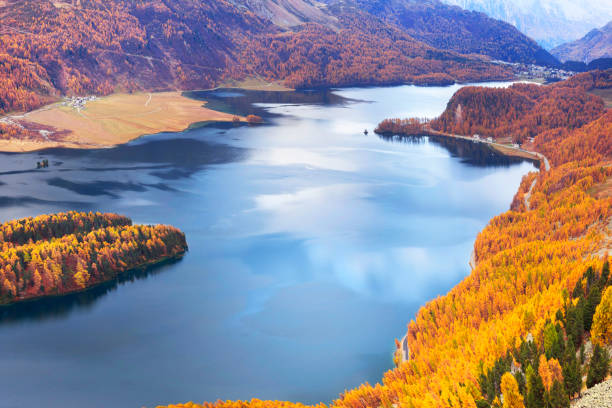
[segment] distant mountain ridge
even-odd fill
[[[588,31],[602,26],[612,19],[612,2],[608,1],[574,0],[441,0],[446,3],[456,5],[466,9],[483,12],[490,16],[510,23],[548,49],[553,48],[563,43],[575,40],[585,35]]]
[[[572,42],[566,43],[554,48],[551,52],[554,55],[561,61],[579,61],[588,63],[596,59],[605,58],[612,58],[612,21],[611,21],[603,27],[598,29],[593,29],[582,38]]]
[[[522,33],[510,24],[490,17],[483,13],[465,10],[455,6],[450,6],[437,0],[355,0],[359,7],[387,21],[403,28],[413,37],[434,47],[464,54],[480,54],[489,56],[495,59],[511,62],[533,63],[538,65],[553,66],[559,64],[556,59],[533,40]]]

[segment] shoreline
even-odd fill
[[[528,160],[532,160],[542,164],[543,163],[546,171],[550,170],[550,165],[548,159],[541,153],[511,146],[503,144],[493,141],[489,141],[485,139],[474,139],[473,137],[436,131],[428,128],[414,133],[375,132],[378,134],[392,136],[396,135],[409,137],[410,136],[420,137],[425,136],[440,137],[463,140],[468,142],[477,143],[483,143],[488,145],[492,149],[505,156],[510,157],[522,158]]]
[[[2,313],[3,309],[46,300],[59,299],[69,296],[87,292],[107,284],[117,281],[133,272],[140,271],[162,265],[166,263],[180,260],[184,257],[188,250],[186,247],[182,252],[164,257],[158,260],[150,261],[144,263],[121,272],[120,272],[111,279],[98,282],[84,288],[72,290],[61,294],[52,294],[20,299],[7,303],[0,303],[0,314]]]
[[[25,113],[11,113],[0,117],[0,124],[14,124],[31,135],[0,139],[0,153],[30,153],[55,148],[78,149],[82,150],[111,148],[128,143],[147,135],[169,132],[179,132],[189,130],[194,124],[221,122],[229,123],[238,118],[241,123],[247,123],[247,118],[207,108],[207,102],[190,98],[187,94],[195,90],[178,91],[140,92],[132,94],[116,93],[101,97],[93,97],[91,101],[78,108],[71,108],[66,98]],[[296,90],[283,85],[279,81],[269,82],[256,78],[249,78],[241,81],[229,81],[206,91],[210,91],[229,88],[234,89],[261,91],[290,92]],[[493,148],[504,155],[539,160],[535,153],[495,143],[491,143]],[[426,86],[447,86],[473,83],[469,81],[443,85],[424,85],[411,83],[376,85],[371,86],[396,86],[401,85]],[[459,135],[449,135],[440,133],[435,135],[472,139]],[[308,88],[311,89],[337,89],[342,87],[336,87]],[[504,82],[505,80],[496,79],[485,82]],[[366,85],[354,85],[358,87],[369,87]]]
[[[484,143],[489,145],[492,149],[505,156],[522,158],[536,161],[544,164],[546,171],[550,170],[550,165],[547,158],[540,153],[502,144],[494,141],[489,141],[485,139],[474,139],[473,137],[442,132],[436,131],[428,128],[423,134],[430,136],[438,136],[465,140],[474,143]]]
[[[11,125],[25,132],[27,136],[17,136],[7,139],[0,139],[0,152],[11,153],[20,153],[33,152],[51,148],[91,149],[110,148],[127,143],[146,135],[167,132],[179,132],[189,129],[194,123],[209,122],[233,122],[237,119],[244,124],[247,118],[206,108],[206,102],[190,98],[178,91],[164,92],[126,94],[118,93],[103,97],[80,98],[86,102],[76,102],[65,99],[26,113],[8,115],[0,118],[1,123]]]

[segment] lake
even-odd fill
[[[0,406],[5,407],[47,406],[52,407],[140,407],[175,402],[255,398],[330,403],[339,393],[367,381],[376,383],[391,366],[395,338],[401,338],[420,305],[450,289],[469,273],[468,261],[476,235],[494,215],[507,210],[524,174],[535,169],[532,163],[500,157],[483,144],[425,138],[379,138],[372,130],[385,117],[435,117],[442,112],[457,87],[416,87],[358,88],[283,93],[222,90],[191,93],[214,108],[240,114],[255,113],[265,118],[267,125],[255,127],[199,124],[184,132],[149,135],[117,148],[88,151],[54,149],[36,153],[0,155],[0,216],[3,220],[71,209],[116,212],[131,217],[135,223],[166,223],[185,231],[190,250],[182,260],[130,275],[118,281],[78,295],[0,309]],[[36,162],[48,158],[50,168],[36,170]]]

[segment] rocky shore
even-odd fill
[[[583,393],[581,397],[573,401],[571,405],[572,408],[612,408],[612,379],[608,379],[608,380],[594,386]]]

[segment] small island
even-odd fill
[[[117,278],[122,273],[182,257],[188,248],[184,233],[172,226],[160,225],[133,225],[131,219],[116,214],[93,212],[65,212],[10,221],[0,225],[0,306],[50,296],[59,296],[82,291]]]

